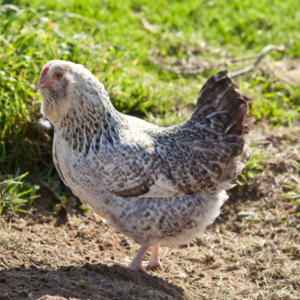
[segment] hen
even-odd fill
[[[251,156],[250,148],[245,144],[243,136],[251,130],[246,126],[255,120],[247,114],[249,105],[242,97],[238,86],[232,82],[225,71],[220,71],[210,78],[202,88],[198,97],[195,110],[187,121],[179,125],[165,128],[154,125],[134,117],[122,114],[114,108],[104,87],[89,71],[82,66],[71,62],[57,60],[48,62],[43,68],[37,87],[43,97],[42,112],[54,125],[53,160],[62,180],[82,201],[119,231],[131,238],[141,246],[137,255],[129,266],[131,270],[145,271],[142,262],[148,247],[152,247],[148,269],[161,268],[158,255],[158,244],[185,244],[204,231],[207,225],[211,224],[220,212],[220,208],[227,198],[225,190],[234,187],[230,183],[245,167]]]

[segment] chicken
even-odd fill
[[[248,104],[242,97],[238,86],[231,81],[226,71],[221,71],[212,76],[201,89],[194,111],[188,120],[176,126],[166,127],[159,127],[137,118],[122,114],[114,108],[104,87],[89,71],[82,66],[71,62],[54,60],[49,62],[43,67],[39,81],[36,86],[43,98],[42,114],[51,121],[55,129],[53,147],[53,160],[63,182],[81,199],[82,203],[91,207],[100,217],[105,219],[115,228],[141,245],[138,254],[128,267],[132,270],[144,271],[143,259],[149,247],[153,247],[147,269],[162,268],[159,260],[158,251],[160,243],[177,245],[189,243],[194,237],[202,233],[219,215],[221,206],[228,197],[225,191],[233,187],[230,183],[246,166],[251,156],[251,151],[242,137],[250,132],[248,125],[255,120],[248,114]]]

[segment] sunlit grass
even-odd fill
[[[15,211],[26,212],[19,207],[21,207],[26,204],[31,205],[34,199],[38,197],[36,194],[38,187],[36,186],[32,186],[29,184],[22,181],[27,174],[23,174],[23,175],[13,178],[9,176],[0,176],[0,215],[10,210]]]
[[[287,185],[283,186],[291,190],[283,195],[283,196],[292,200],[292,203],[290,204],[296,204],[300,203],[300,177],[292,175],[291,177],[294,182],[296,182],[297,186],[295,189],[290,186]],[[295,161],[296,168],[300,174],[300,163],[296,162]],[[300,213],[297,213],[297,215],[300,215]]]

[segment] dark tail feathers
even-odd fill
[[[228,71],[223,70],[210,77],[201,90],[198,97],[195,110],[193,114],[195,117],[199,112],[202,116],[203,112],[207,111],[207,113],[214,111],[214,117],[223,124],[226,130],[226,135],[235,135],[242,136],[250,132],[248,125],[256,120],[248,114],[249,107],[247,102],[243,98],[240,90],[237,84],[233,83],[228,75]],[[227,117],[222,113],[218,113],[222,111],[223,113],[224,111],[228,112]]]

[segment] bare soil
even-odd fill
[[[82,212],[76,209],[68,213],[52,214],[55,203],[46,191],[42,191],[42,197],[38,199],[26,215],[10,213],[0,220],[0,300],[21,299],[71,299],[260,299],[300,299],[300,217],[294,214],[300,211],[299,203],[291,204],[292,200],[281,196],[290,189],[283,185],[297,186],[292,176],[299,176],[294,161],[300,160],[300,129],[296,127],[292,128],[278,128],[273,132],[262,125],[249,136],[249,143],[255,142],[254,154],[265,153],[263,159],[265,163],[263,171],[256,170],[256,175],[246,183],[240,178],[237,186],[229,191],[230,199],[223,207],[221,215],[207,231],[188,245],[177,247],[162,246],[160,251],[164,271],[155,271],[148,274],[137,273],[120,267],[110,267],[109,259],[125,262],[134,258],[139,246],[97,218],[92,211]],[[247,220],[238,216],[241,211],[250,216]]]

